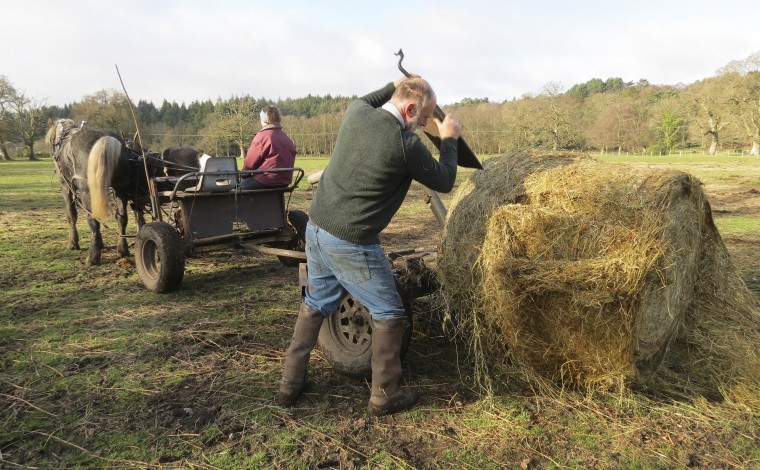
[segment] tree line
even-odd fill
[[[721,149],[736,149],[756,156],[760,151],[760,51],[744,59],[730,61],[712,76],[689,85],[655,85],[644,79],[629,83],[618,77],[603,79],[595,78],[565,90],[560,83],[549,82],[540,91],[502,102],[493,102],[485,98],[467,98],[443,108],[461,120],[465,139],[477,154],[500,154],[516,148],[662,154],[678,149],[701,149],[711,155]],[[325,155],[331,152],[346,107],[355,96],[311,96],[273,100],[243,96],[178,104],[164,100],[159,106],[144,100],[138,101],[134,108],[144,147],[158,150],[177,145],[194,145],[217,155],[244,155],[253,135],[259,128],[259,110],[266,105],[277,105],[283,113],[283,126],[295,141],[300,155]],[[63,106],[51,106],[18,90],[6,77],[0,75],[0,158],[35,158],[38,152],[48,151],[41,141],[50,119],[69,118],[92,127],[114,129],[131,138],[137,130],[126,96],[115,90],[100,90],[75,103]]]

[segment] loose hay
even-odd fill
[[[760,339],[758,303],[735,272],[715,226],[700,181],[684,172],[602,164],[582,155],[519,153],[487,161],[488,165],[460,187],[451,204],[438,261],[442,290],[458,330],[469,337],[485,379],[507,370],[519,370],[530,380],[606,388],[651,381],[667,352],[670,369],[684,368],[691,386],[727,390],[738,383],[757,388],[760,373],[757,346]]]

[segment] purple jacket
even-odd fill
[[[243,170],[259,170],[277,168],[292,168],[295,162],[296,148],[294,143],[280,126],[267,125],[254,135],[244,161]],[[260,183],[269,186],[288,186],[292,181],[292,172],[279,172],[275,173],[258,173],[251,176]]]

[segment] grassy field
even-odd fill
[[[515,378],[499,385],[492,396],[484,396],[475,385],[466,347],[443,334],[440,324],[443,312],[426,298],[417,300],[414,341],[405,362],[405,379],[423,395],[420,404],[410,412],[379,418],[367,416],[368,383],[336,374],[318,352],[313,353],[310,373],[316,385],[294,409],[279,408],[273,399],[299,303],[298,270],[282,266],[274,256],[226,251],[189,259],[181,290],[164,296],[150,293],[141,286],[132,259],[117,260],[114,228],[104,231],[105,248],[102,265],[85,267],[85,251],[65,251],[66,229],[63,207],[50,162],[0,162],[0,468],[633,468],[760,468],[760,410],[695,396],[677,399],[652,393],[629,391],[614,395],[563,390],[539,393]],[[701,177],[713,207],[717,225],[747,285],[760,296],[760,159],[744,157],[620,157],[612,155],[595,157],[614,163],[677,167]],[[421,188],[415,186],[383,239],[387,249],[435,247],[441,230],[423,200]],[[303,183],[290,202],[291,208],[309,210],[308,185]],[[301,158],[297,163],[309,172],[325,167],[325,158]],[[90,241],[84,220],[79,220],[82,248]]]

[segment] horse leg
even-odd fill
[[[101,228],[101,224],[97,219],[93,217],[92,213],[88,212],[88,216],[87,220],[90,230],[91,238],[89,246],[88,256],[86,262],[87,266],[100,264],[101,258],[101,254],[103,247],[103,241],[100,228]],[[81,194],[82,201],[85,207],[91,207],[89,191],[84,190]]]
[[[145,221],[145,217],[144,212],[142,209],[138,208],[137,204],[133,204],[132,207],[138,230],[146,223]]]
[[[101,254],[103,247],[103,242],[100,227],[100,223],[90,215],[88,215],[88,223],[91,234],[91,239],[89,247],[88,257],[86,261],[87,266],[100,264],[101,258]]]
[[[119,240],[117,243],[117,252],[121,258],[129,256],[129,250],[127,240],[125,236],[128,219],[127,210],[127,198],[126,194],[116,194],[116,220],[119,227],[119,231],[120,235]]]
[[[76,227],[77,219],[77,212],[75,195],[69,188],[67,184],[61,179],[61,193],[65,202],[66,218],[68,226],[68,236],[67,249],[74,250],[78,250],[80,249],[78,232]]]

